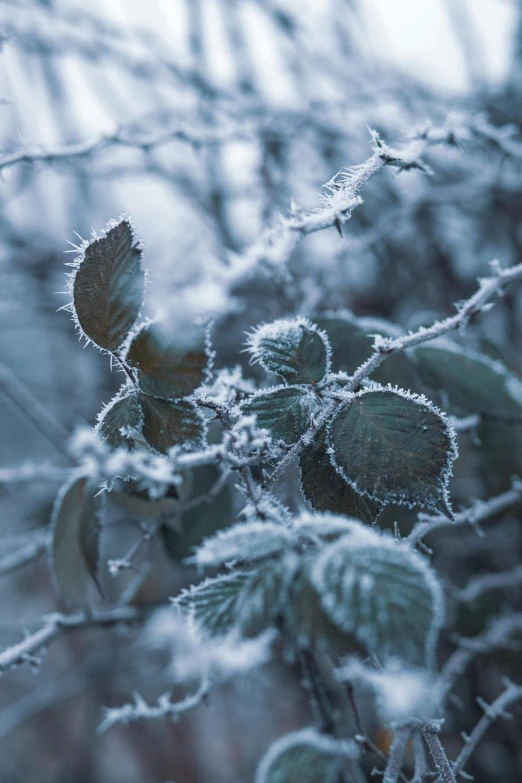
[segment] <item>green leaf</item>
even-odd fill
[[[331,620],[345,633],[353,634],[368,651],[383,656],[399,656],[412,663],[433,666],[436,640],[443,621],[443,609],[442,592],[433,570],[426,561],[408,546],[357,522],[352,522],[352,532],[322,550],[312,568],[312,581]]]
[[[278,615],[284,581],[284,571],[279,563],[267,563],[253,571],[240,571],[208,579],[184,592],[175,602],[211,635],[224,635],[236,628],[244,637],[253,637],[260,634],[274,623]]]
[[[329,426],[328,441],[333,450],[331,458],[340,475],[358,492],[378,502],[434,508],[451,515],[447,495],[447,487],[454,460],[457,454],[453,432],[445,419],[427,400],[403,392],[371,389],[360,393],[340,407]]]
[[[335,312],[328,312],[317,316],[315,320],[322,330],[328,334],[332,350],[332,364],[334,371],[343,371],[351,375],[366,361],[373,352],[374,334],[392,338],[400,336],[404,332],[396,325],[383,319],[356,316],[347,309]],[[383,385],[391,384],[415,391],[419,389],[419,382],[415,370],[415,365],[403,351],[390,356],[372,373],[371,378]]]
[[[311,581],[310,576],[311,567],[315,560],[315,556],[303,557],[289,584],[283,605],[283,626],[285,633],[298,648],[303,649],[313,648],[328,651],[336,655],[345,655],[356,652],[360,652],[361,648],[354,636],[346,633],[337,625],[333,623],[323,607],[320,597]]]
[[[139,482],[132,479],[127,480],[118,480],[113,486],[108,496],[109,500],[130,516],[140,521],[147,520],[160,521],[179,531],[181,530],[180,518],[182,501],[176,487],[171,486],[163,497],[151,498],[147,490],[142,488]]]
[[[231,525],[235,519],[231,491],[229,485],[225,484],[211,501],[194,502],[199,498],[204,497],[216,484],[221,475],[217,467],[212,465],[204,465],[196,468],[184,477],[184,482],[181,488],[186,495],[185,500],[192,506],[184,511],[181,518],[181,531],[177,531],[171,527],[162,527],[162,533],[163,541],[168,555],[177,562],[181,562],[193,554],[195,548],[201,544],[205,538]]]
[[[53,570],[59,590],[65,600],[73,605],[83,608],[89,607],[91,603],[90,594],[93,584],[100,589],[97,580],[99,556],[99,538],[100,526],[95,496],[97,489],[86,476],[77,475],[62,487],[57,497],[52,514],[52,550]]]
[[[458,345],[446,341],[443,345],[425,345],[416,347],[414,354],[420,376],[424,383],[431,388],[445,393],[451,404],[465,411],[487,414],[504,418],[512,418],[522,422],[522,382],[499,361],[493,361],[487,356],[461,349]]]
[[[132,391],[125,393],[125,396],[117,396],[104,408],[99,417],[96,431],[114,449],[122,447],[134,448],[135,437],[139,437],[143,424],[143,415],[139,400],[136,394]]]
[[[310,423],[311,410],[313,403],[307,390],[298,386],[280,386],[266,392],[262,391],[255,394],[241,405],[241,412],[247,414],[256,414],[258,427],[270,430],[274,441],[281,441],[288,445],[292,445],[297,442],[307,429]]]
[[[199,566],[207,567],[212,566],[218,567],[232,561],[241,562],[251,562],[282,553],[291,546],[295,539],[292,529],[273,523],[256,521],[237,524],[227,530],[221,531],[211,538],[206,539],[197,550],[194,560]]]
[[[343,761],[349,759],[356,759],[358,754],[355,744],[350,741],[337,740],[327,735],[321,734],[314,729],[308,728],[282,736],[272,744],[260,763],[256,772],[255,783],[338,783]]]
[[[138,332],[131,342],[126,359],[127,363],[138,370],[139,385],[142,390],[152,396],[170,398],[180,398],[191,394],[204,381],[208,362],[208,357],[204,349],[181,352],[175,343],[169,343],[157,326],[147,325]]]
[[[186,400],[169,400],[154,397],[144,394],[139,394],[144,417],[143,434],[148,444],[158,452],[166,454],[171,446],[197,446],[202,444],[204,433],[204,421],[200,413],[194,404]]]
[[[329,511],[360,519],[370,524],[374,524],[382,508],[382,503],[360,495],[339,474],[332,465],[328,451],[326,439],[326,428],[322,427],[316,435],[313,441],[302,449],[299,459],[301,475],[301,488],[306,499],[316,511]]]
[[[144,285],[144,274],[141,264],[141,250],[135,238],[129,220],[123,220],[111,229],[103,236],[91,242],[87,247],[75,275],[73,283],[73,305],[79,325],[87,338],[104,350],[115,352],[120,348],[137,319],[142,305]]]
[[[259,327],[249,336],[248,345],[254,359],[268,372],[273,372],[292,384],[304,383],[315,384],[322,380],[329,368],[330,360],[330,348],[326,334],[317,329],[317,327],[305,318],[297,318],[293,320],[282,319]]]

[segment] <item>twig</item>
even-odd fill
[[[419,520],[405,540],[412,545],[416,545],[429,533],[441,527],[460,525],[465,523],[477,524],[504,511],[522,500],[522,482],[514,482],[512,489],[487,501],[477,501],[469,508],[456,514],[453,520],[447,518],[442,515],[427,515],[423,513],[419,514]]]
[[[497,589],[507,588],[522,584],[522,564],[512,569],[496,573],[482,575],[470,580],[466,586],[456,592],[456,596],[460,601],[468,603],[472,602],[485,593]]]
[[[4,576],[22,566],[34,561],[47,551],[49,538],[47,532],[43,533],[38,531],[28,543],[16,550],[6,555],[0,557],[0,576]]]
[[[110,147],[128,147],[147,152],[151,149],[170,143],[175,140],[187,143],[197,147],[204,145],[220,144],[227,141],[252,138],[252,128],[227,127],[222,129],[207,127],[196,128],[192,126],[177,123],[174,127],[153,132],[132,133],[131,129],[122,129],[109,134],[101,134],[79,143],[46,149],[34,148],[28,148],[0,157],[0,170],[5,169],[22,162],[33,163],[41,162],[50,163],[61,161],[69,161],[92,156]]]
[[[124,607],[101,612],[97,612],[90,615],[85,612],[80,612],[68,615],[56,613],[48,617],[42,628],[36,632],[27,636],[23,641],[8,648],[0,653],[0,673],[20,664],[35,662],[35,656],[38,652],[64,633],[73,630],[90,627],[108,627],[122,623],[129,623],[140,619],[144,616],[139,610],[129,607]]]
[[[411,733],[411,727],[405,726],[396,729],[389,753],[383,779],[383,783],[397,783],[399,779],[404,755]]]
[[[414,758],[414,776],[411,783],[425,783],[426,779],[430,772],[427,763],[425,748],[420,732],[415,729],[412,738],[412,742]]]
[[[452,654],[441,671],[440,678],[443,693],[447,693],[453,686],[455,682],[476,655],[489,653],[497,648],[509,645],[512,641],[511,637],[518,632],[522,632],[522,612],[493,619],[482,633],[477,636],[469,638],[459,638],[458,647]]]
[[[104,718],[98,729],[98,733],[102,733],[117,723],[122,723],[126,724],[134,721],[167,718],[178,720],[181,715],[195,708],[204,701],[210,690],[210,684],[208,680],[203,680],[195,694],[187,696],[179,702],[172,702],[170,693],[164,694],[154,706],[148,705],[138,694],[134,695],[134,704],[127,704],[117,708],[106,709]]]
[[[356,370],[349,383],[348,390],[356,389],[362,380],[366,378],[383,363],[388,356],[444,335],[466,325],[472,316],[482,311],[494,294],[500,294],[503,288],[515,280],[522,278],[522,263],[507,269],[502,269],[493,261],[492,266],[494,272],[492,276],[479,280],[479,288],[469,299],[458,305],[458,311],[455,315],[434,323],[431,327],[421,327],[416,331],[397,338],[389,338],[378,336],[375,341],[373,354]]]
[[[446,754],[439,737],[439,733],[441,725],[439,721],[431,721],[423,726],[423,733],[427,744],[437,769],[440,774],[440,780],[444,783],[456,783],[456,779]]]
[[[514,684],[506,679],[504,691],[490,706],[481,701],[479,702],[484,710],[484,714],[474,728],[470,735],[465,738],[465,744],[458,757],[453,765],[453,771],[456,777],[461,772],[483,736],[495,720],[500,717],[512,717],[505,712],[506,708],[517,701],[522,700],[522,687]]]

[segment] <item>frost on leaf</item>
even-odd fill
[[[248,337],[248,348],[252,355],[253,360],[259,363],[265,371],[278,375],[290,384],[303,383],[315,384],[322,380],[330,365],[330,348],[327,336],[306,318],[297,318],[293,320],[282,319],[259,327]]]
[[[255,783],[337,783],[340,773],[345,759],[357,759],[358,753],[355,743],[347,740],[338,740],[320,733],[311,727],[285,735],[273,743],[259,764],[255,778]]]
[[[102,236],[94,240],[87,245],[77,267],[72,284],[73,296],[73,309],[80,327],[87,338],[104,350],[115,352],[121,347],[138,317],[142,305],[144,285],[144,272],[141,265],[142,252],[135,237],[129,220],[125,219],[113,226]]]
[[[312,581],[331,620],[345,632],[353,635],[369,651],[385,658],[398,657],[422,666],[432,666],[434,662],[435,643],[443,620],[442,592],[433,570],[425,560],[407,546],[382,533],[354,521],[352,525],[352,532],[327,547],[319,554],[312,571]]]
[[[318,315],[315,319],[318,325],[327,333],[332,349],[332,367],[335,372],[344,371],[350,375],[369,358],[373,351],[374,339],[376,335],[394,338],[402,336],[402,329],[396,325],[383,319],[371,317],[358,317],[345,309],[337,311],[330,311]],[[414,364],[404,352],[399,352],[388,357],[372,374],[372,378],[382,384],[397,384],[403,388],[416,390],[419,385]]]
[[[326,430],[324,426],[319,431],[312,442],[302,449],[299,459],[301,475],[301,486],[304,496],[316,511],[328,511],[360,519],[370,524],[374,524],[383,504],[378,501],[363,496],[357,493],[352,486],[343,479],[331,464],[326,441]]]
[[[212,538],[207,539],[197,550],[194,560],[199,566],[220,566],[231,561],[242,562],[251,562],[281,553],[293,543],[295,536],[292,530],[274,523],[264,522],[249,522],[240,524],[219,533]]]
[[[340,407],[329,426],[328,441],[332,448],[331,459],[338,472],[354,489],[375,501],[433,508],[451,516],[447,493],[447,486],[453,462],[457,455],[453,431],[441,413],[424,398],[396,390],[373,388],[360,393]]]
[[[205,381],[209,359],[204,347],[186,352],[181,351],[174,341],[169,342],[158,326],[147,324],[133,338],[126,357],[127,363],[138,371],[139,386],[145,392],[156,397],[179,398],[190,394]]]
[[[242,636],[249,637],[258,636],[273,625],[279,610],[285,575],[280,563],[265,563],[255,571],[241,571],[208,579],[184,592],[175,600],[175,604],[188,613],[198,625],[211,635],[223,635],[236,628]]]
[[[97,581],[97,573],[99,557],[99,538],[100,526],[95,498],[97,487],[93,487],[87,476],[77,475],[62,487],[57,497],[52,514],[52,558],[54,575],[60,592],[65,600],[74,606],[85,608],[90,606],[90,595],[93,584],[99,589]]]
[[[103,410],[99,416],[96,431],[108,444],[111,448],[115,449],[124,447],[133,448],[135,439],[140,437],[143,421],[143,414],[137,394],[125,387],[125,391],[114,398]]]
[[[140,400],[143,412],[143,434],[148,444],[158,452],[166,454],[171,447],[177,445],[201,445],[204,434],[204,421],[199,411],[194,404],[186,400],[169,400],[153,397],[146,394],[140,394]]]
[[[270,430],[274,442],[281,441],[287,445],[291,445],[297,442],[307,429],[310,423],[310,415],[313,402],[308,391],[300,386],[280,386],[265,392],[261,391],[251,397],[241,405],[241,412],[245,414],[255,414],[258,427]]]
[[[522,424],[522,382],[499,361],[493,361],[489,357],[463,349],[448,340],[435,344],[418,346],[413,353],[420,376],[424,383],[432,389],[441,391],[446,394],[451,404],[465,411],[488,414],[499,417],[518,419]]]

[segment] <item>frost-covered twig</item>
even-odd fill
[[[456,681],[476,655],[489,653],[494,650],[511,644],[513,634],[522,633],[522,612],[508,615],[493,619],[482,633],[477,636],[469,638],[459,638],[458,647],[450,657],[442,669],[440,677],[442,689],[446,693],[451,689]]]
[[[444,783],[456,783],[456,779],[446,754],[439,737],[441,725],[441,721],[431,721],[423,726],[423,733],[427,744],[437,769],[440,774],[440,780]]]
[[[109,134],[100,134],[88,140],[74,144],[58,146],[54,148],[26,148],[0,157],[0,170],[5,169],[21,162],[35,163],[39,162],[50,163],[75,160],[92,156],[111,147],[128,147],[140,150],[145,152],[176,140],[198,147],[203,145],[216,144],[239,139],[251,138],[253,129],[238,125],[224,128],[198,127],[178,122],[175,126],[155,132],[133,133],[131,129],[121,129]]]
[[[35,656],[39,651],[64,633],[69,631],[93,626],[106,627],[124,623],[133,622],[144,617],[140,611],[131,607],[124,607],[90,614],[83,612],[66,615],[57,613],[49,616],[41,629],[29,635],[22,641],[0,652],[0,673],[23,663],[33,663],[37,660]]]
[[[57,466],[47,462],[41,463],[27,462],[11,468],[6,467],[0,468],[0,485],[9,484],[16,484],[37,481],[52,481],[63,482],[70,476],[71,470],[61,466]]]
[[[124,556],[120,558],[109,559],[107,563],[108,569],[112,576],[117,576],[121,571],[133,568],[134,561],[143,546],[155,537],[160,524],[149,526],[142,522],[141,529],[141,535],[132,545]]]
[[[505,679],[505,689],[501,695],[497,697],[493,703],[489,705],[479,699],[479,704],[484,709],[484,714],[478,722],[469,736],[464,736],[465,744],[458,757],[453,765],[453,769],[455,776],[459,775],[484,735],[494,721],[500,717],[512,717],[506,713],[506,708],[517,701],[522,700],[522,686],[517,685]]]
[[[396,729],[390,749],[384,774],[383,783],[397,783],[400,775],[404,755],[411,733],[411,727],[401,727]]]
[[[139,694],[134,694],[134,703],[123,705],[122,707],[106,709],[104,718],[98,729],[98,733],[103,733],[117,723],[125,724],[140,720],[150,720],[162,718],[169,718],[177,721],[181,715],[193,709],[201,704],[209,693],[211,683],[207,680],[203,680],[195,693],[187,696],[179,702],[172,702],[170,692],[159,698],[157,704],[152,706],[146,703]]]
[[[308,212],[304,212],[294,205],[289,217],[281,218],[278,226],[266,232],[245,253],[239,261],[237,270],[232,270],[232,275],[241,277],[251,272],[259,263],[266,262],[275,266],[282,266],[290,256],[295,246],[302,237],[334,226],[342,234],[342,225],[349,220],[353,209],[361,203],[360,192],[370,179],[388,164],[403,170],[425,168],[420,159],[420,155],[429,142],[414,141],[399,150],[393,149],[384,143],[376,133],[372,133],[373,154],[361,164],[342,171],[325,184],[328,193],[322,197],[323,208]]]
[[[472,524],[477,524],[504,511],[522,500],[522,482],[515,481],[511,489],[487,501],[477,501],[469,508],[456,514],[453,520],[447,518],[440,514],[435,515],[419,514],[419,521],[414,527],[406,539],[413,546],[417,544],[429,533],[441,527],[458,525],[467,523]]]
[[[522,584],[522,564],[512,569],[495,573],[487,574],[476,577],[470,580],[467,585],[456,593],[458,600],[468,603],[472,602],[485,593],[497,589],[508,588]]]
[[[484,310],[488,305],[491,298],[496,294],[501,294],[504,287],[515,280],[522,279],[522,263],[507,269],[501,269],[497,263],[493,261],[492,266],[494,274],[490,277],[479,279],[479,288],[470,298],[457,306],[458,311],[455,315],[434,323],[429,327],[422,327],[417,330],[406,335],[395,338],[377,336],[374,345],[374,352],[355,372],[350,381],[349,389],[354,389],[366,378],[383,363],[388,356],[442,336],[461,327],[467,325],[472,316]]]
[[[35,535],[31,536],[30,540],[24,545],[14,551],[0,557],[0,576],[3,576],[24,565],[38,559],[41,555],[47,551],[49,539],[47,532],[43,533],[39,530]]]

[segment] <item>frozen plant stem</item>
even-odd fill
[[[393,741],[390,750],[384,774],[383,783],[397,783],[401,770],[403,758],[411,733],[411,727],[400,727],[395,730]]]
[[[435,764],[436,768],[440,775],[440,780],[444,783],[456,783],[456,779],[439,737],[440,724],[436,722],[432,722],[424,725],[423,729],[423,733],[430,752]]]

